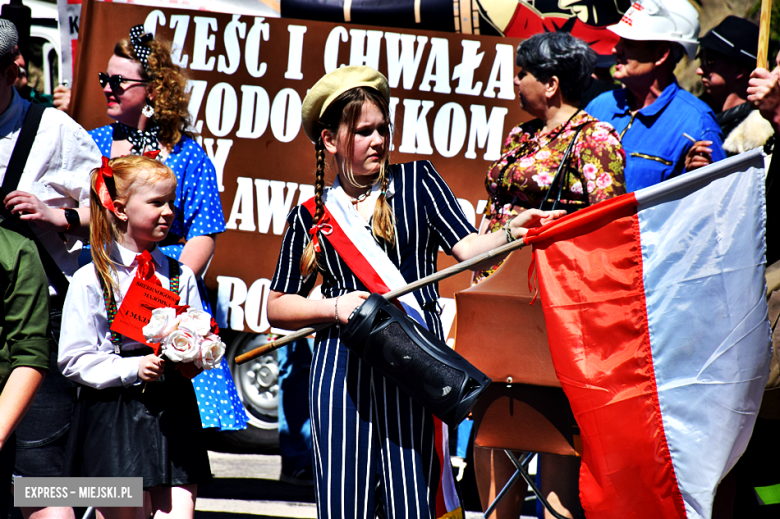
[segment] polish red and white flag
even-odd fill
[[[744,451],[754,425],[768,375],[771,350],[765,285],[765,179],[761,154],[757,149],[652,187],[603,202],[528,233],[523,239],[534,246],[535,263],[554,366],[581,430],[583,442],[580,495],[588,518],[710,518],[716,488]]]

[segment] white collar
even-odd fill
[[[135,263],[137,265],[136,258],[140,253],[132,251],[115,241],[111,256],[121,264],[126,267],[132,267]],[[156,246],[150,253],[154,262],[155,262],[157,267],[162,267],[164,256],[162,251]]]

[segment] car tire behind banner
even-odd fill
[[[279,390],[278,377],[278,367],[275,351],[269,354],[240,365],[235,362],[236,357],[269,342],[269,335],[242,332],[233,337],[228,344],[226,354],[230,371],[249,420],[247,429],[242,431],[230,431],[221,433],[221,438],[230,448],[244,452],[260,452],[267,453],[278,449],[278,394]]]

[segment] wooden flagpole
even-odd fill
[[[522,239],[517,240],[491,250],[469,260],[457,264],[384,294],[385,299],[392,300],[427,285],[455,275],[481,263],[497,257],[522,248],[526,245]],[[334,325],[334,323],[327,322],[304,328],[236,357],[236,363],[241,364],[271,352],[298,339],[306,337],[318,331]]]
[[[768,49],[770,30],[772,4],[772,0],[762,0],[759,30],[759,37],[757,59],[757,68],[769,69],[768,60]]]

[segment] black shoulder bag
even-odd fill
[[[16,190],[23,172],[39,127],[44,110],[42,106],[32,103],[29,108],[24,120],[7,168],[0,192],[0,196],[3,200],[7,194]],[[31,239],[35,244],[45,271],[50,282],[56,290],[59,297],[63,299],[69,286],[69,282],[63,272],[26,222],[15,216],[7,209],[4,204],[0,202],[0,215],[10,221],[14,222],[21,233]]]

